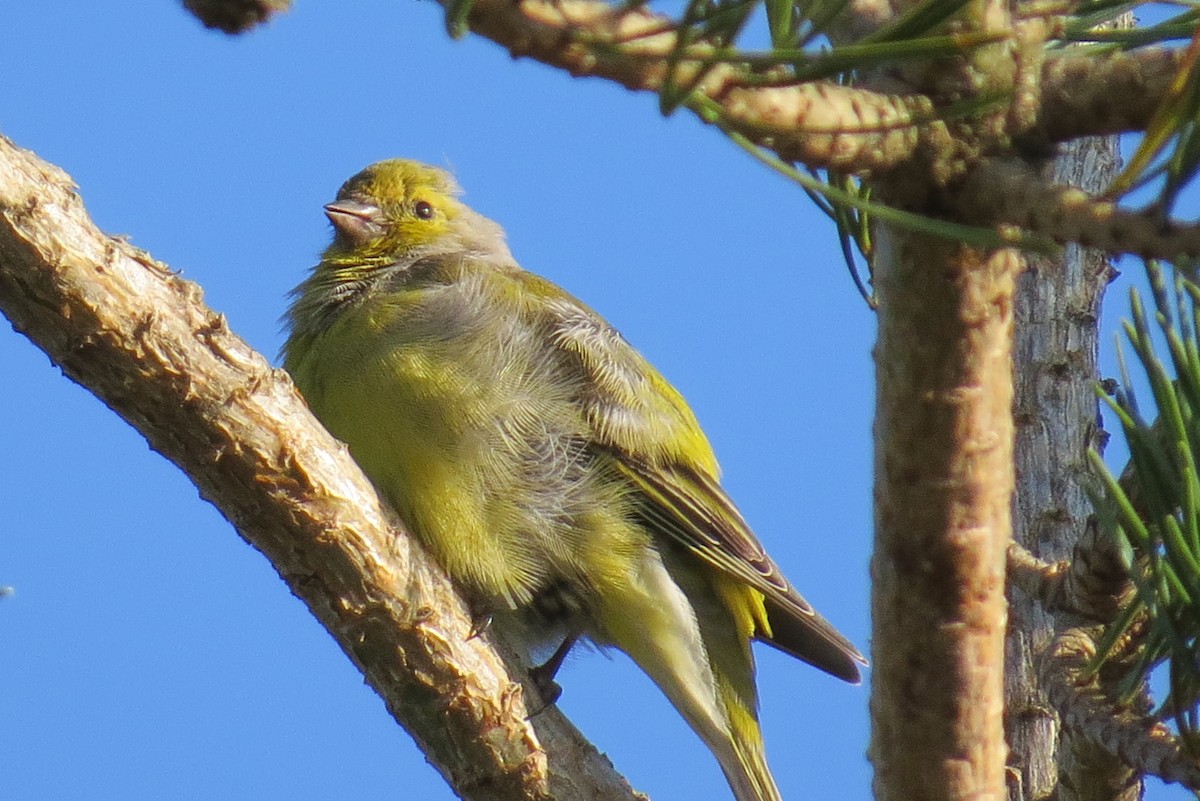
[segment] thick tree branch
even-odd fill
[[[467,639],[472,620],[443,572],[399,529],[347,452],[313,419],[288,378],[229,331],[223,318],[201,304],[199,290],[132,246],[104,234],[92,224],[66,175],[0,136],[0,310],[74,380],[87,387],[144,435],[152,447],[181,467],[246,540],[268,558],[290,588],[330,632],[453,787],[464,799],[631,799],[631,792],[610,766],[554,709],[529,722],[522,687],[511,679],[496,651],[481,639]]]

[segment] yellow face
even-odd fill
[[[420,263],[431,267],[447,261],[441,257],[468,254],[480,263],[503,269],[516,269],[499,225],[466,207],[457,198],[459,187],[447,172],[413,161],[394,159],[373,164],[348,180],[340,189],[336,200],[324,207],[336,235],[308,279],[296,290],[297,299],[287,314],[295,338],[312,337],[327,329],[342,311],[381,285],[394,293],[412,277],[411,268]]]
[[[324,208],[336,231],[335,239],[326,254],[327,258],[337,261],[352,257],[360,261],[393,257],[429,246],[455,234],[455,221],[460,217],[463,207],[455,196],[459,190],[451,176],[442,170],[412,161],[394,159],[373,164],[351,178],[339,190],[336,200]]]

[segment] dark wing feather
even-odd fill
[[[625,455],[617,454],[618,467],[643,491],[638,510],[654,529],[672,537],[690,551],[722,571],[743,581],[764,595],[771,635],[758,634],[762,641],[848,682],[857,683],[861,680],[858,665],[867,663],[857,649],[796,592],[767,553],[720,485],[711,477],[678,465],[651,465]]]
[[[726,574],[763,593],[772,636],[758,635],[766,642],[833,675],[851,682],[859,681],[858,663],[865,664],[864,657],[791,587],[717,481],[717,465],[710,446],[686,402],[648,362],[592,310],[543,279],[523,272],[520,276],[526,291],[540,298],[538,314],[547,314],[551,338],[562,354],[568,354],[580,372],[581,402],[596,447],[610,454],[618,468],[637,490],[635,503],[646,524]]]

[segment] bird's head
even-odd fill
[[[452,176],[443,170],[411,160],[391,159],[371,165],[349,179],[339,190],[336,200],[323,208],[335,231],[334,239],[326,253],[326,258],[335,261],[402,261],[435,253],[462,252],[482,256],[508,256],[502,230],[493,222],[472,211],[458,200],[460,189]]]
[[[334,230],[334,238],[308,278],[292,292],[293,302],[285,318],[294,338],[324,330],[347,305],[381,287],[396,287],[411,279],[415,265],[435,266],[452,262],[516,269],[499,225],[477,213],[458,200],[459,187],[448,172],[414,161],[395,159],[375,163],[350,178],[339,190],[336,200],[324,207]]]

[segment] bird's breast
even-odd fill
[[[540,599],[561,597],[548,589],[565,583],[577,584],[587,567],[581,562],[602,521],[622,517],[614,508],[614,490],[594,468],[586,422],[579,407],[577,379],[536,328],[501,310],[472,309],[468,299],[447,303],[443,295],[421,303],[393,300],[374,309],[367,306],[341,319],[316,346],[297,377],[314,410],[334,435],[343,440],[376,486],[453,577],[500,608],[527,608]]]

